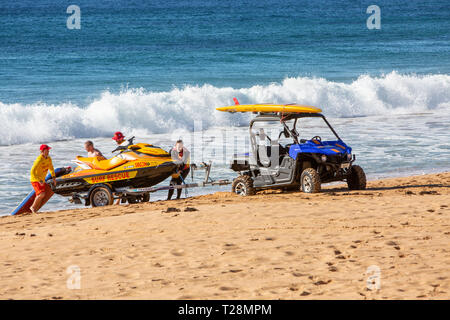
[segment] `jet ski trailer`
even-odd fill
[[[127,187],[117,188],[112,192],[114,200],[120,199],[121,203],[131,203],[146,202],[150,201],[150,193],[166,190],[185,189],[201,187],[228,185],[232,182],[226,179],[212,180],[210,176],[212,162],[207,163],[203,162],[198,166],[192,163],[190,167],[192,179],[194,175],[194,171],[203,170],[205,171],[203,181],[194,183],[184,183],[180,185],[156,186],[141,188]],[[74,193],[69,200],[71,203],[82,204],[82,200],[84,200],[86,206],[92,205],[93,207],[109,205],[111,203],[103,200],[105,199],[100,192],[96,198],[95,194],[93,198],[89,193]],[[105,187],[100,184],[94,187],[101,191]]]

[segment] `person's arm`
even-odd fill
[[[183,164],[188,164],[190,159],[190,153],[185,147],[183,150],[183,156],[181,160],[182,160]]]
[[[55,178],[56,177],[55,172],[52,161],[51,157],[50,160],[50,165],[49,169],[51,173],[52,177],[53,178]]]
[[[99,150],[95,149],[94,152],[96,157],[103,157],[103,156],[101,152]]]
[[[49,157],[50,161],[50,165],[49,169],[51,173],[53,184],[56,188],[56,176],[52,161],[51,157],[50,159]]]
[[[37,178],[38,176],[38,174],[37,169],[40,163],[40,159],[42,158],[38,157],[34,162],[32,167],[30,171],[31,171],[31,178],[34,179],[32,178]],[[38,182],[43,182],[41,181],[40,181]]]
[[[178,152],[174,149],[172,149],[170,155],[171,153],[171,157],[173,161],[174,162],[178,164],[181,164],[181,161],[178,156]]]

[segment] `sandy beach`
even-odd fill
[[[0,218],[0,299],[450,299],[450,172],[436,174],[370,181],[367,190],[350,192],[342,186],[327,187],[321,194],[267,192],[245,198],[226,192],[186,199],[101,208],[85,208],[14,217],[10,216]],[[372,280],[372,291],[368,289],[367,280],[370,275],[366,270],[370,267],[380,271],[377,280]],[[81,276],[72,283],[74,271]]]

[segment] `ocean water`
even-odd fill
[[[301,103],[321,107],[340,135],[353,149],[369,178],[376,178],[450,170],[450,1],[214,1],[103,1],[21,0],[20,2],[0,1],[0,192],[0,215],[9,213],[29,190],[29,171],[40,143],[51,144],[55,166],[70,165],[70,160],[83,153],[83,141],[91,138],[106,155],[114,148],[110,136],[117,130],[168,149],[179,136],[186,140],[196,162],[214,161],[212,176],[218,178],[234,178],[227,166],[228,156],[247,147],[247,125],[252,114],[229,115],[214,111],[216,107],[232,104],[235,96],[242,103],[272,102],[277,103]],[[377,4],[381,11],[381,30],[369,30],[366,25],[368,5]],[[68,29],[66,8],[75,3],[81,10],[81,29]],[[55,196],[45,208],[49,210],[70,207],[65,198]],[[190,189],[190,195],[228,188]],[[154,199],[162,199],[165,194],[155,194]]]

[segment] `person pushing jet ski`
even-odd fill
[[[190,171],[190,152],[185,148],[181,139],[176,142],[176,143],[171,151],[171,155],[172,159],[175,163],[180,165],[180,169],[177,173],[172,175],[172,179],[171,180],[170,185],[181,185],[184,181]],[[170,200],[172,196],[174,191],[173,189],[169,189],[168,196],[167,200]],[[177,189],[177,199],[180,199],[182,191],[182,189]]]
[[[53,166],[51,157],[49,155],[49,151],[51,148],[47,145],[44,144],[40,146],[40,155],[36,159],[30,171],[30,181],[32,185],[36,195],[36,197],[30,209],[32,213],[37,213],[41,205],[45,199],[49,199],[53,194],[52,190],[45,182],[45,178],[49,170],[53,179],[53,183],[56,188],[55,170]]]

